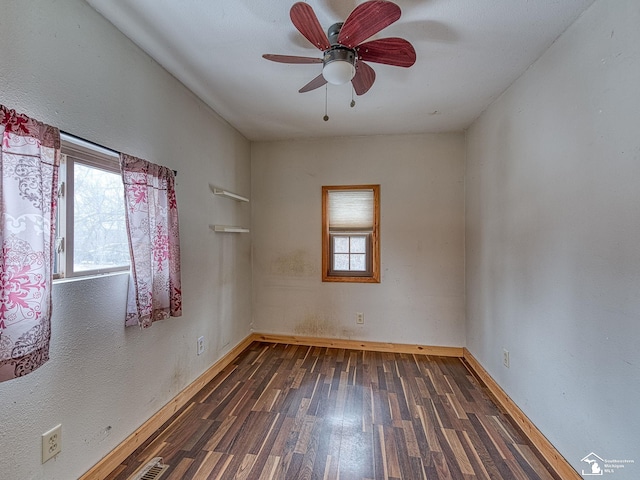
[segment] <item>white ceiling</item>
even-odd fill
[[[367,94],[356,98],[356,107],[350,108],[352,92],[350,85],[328,86],[328,122],[323,121],[325,105],[325,87],[301,95],[298,90],[321,72],[322,64],[293,65],[270,62],[262,58],[263,53],[322,57],[322,52],[311,45],[290,22],[289,11],[295,0],[86,0],[91,5],[250,140],[268,140],[304,137],[462,131],[529,66],[535,61],[593,0],[396,0],[402,11],[402,17],[373,38],[396,36],[409,40],[416,50],[417,61],[410,69],[370,63],[376,73],[376,81]],[[361,0],[309,0],[323,28],[344,20]]]

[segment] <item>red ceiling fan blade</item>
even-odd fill
[[[392,37],[372,41],[361,44],[356,47],[356,51],[359,59],[367,61],[403,67],[410,67],[416,62],[416,54],[414,48],[408,41],[401,38]]]
[[[358,61],[356,64],[356,71],[355,75],[351,81],[355,91],[358,96],[362,95],[366,93],[370,89],[373,84],[375,80],[375,71],[368,65],[362,61]]]
[[[373,0],[364,3],[356,7],[351,13],[344,23],[340,31],[338,38],[338,43],[348,47],[353,48],[377,33],[400,18],[401,12],[400,7],[391,2],[382,0]]]
[[[262,57],[268,60],[280,63],[295,64],[307,64],[322,63],[323,61],[321,58],[317,58],[287,55],[265,54]]]
[[[319,49],[323,51],[330,48],[330,44],[326,34],[320,24],[312,8],[309,4],[302,2],[297,2],[292,7],[290,11],[290,16],[293,23],[300,33]]]
[[[327,82],[325,78],[324,78],[322,74],[321,74],[315,78],[299,90],[299,93],[305,93],[318,88],[326,84]]]

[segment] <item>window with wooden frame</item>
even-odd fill
[[[322,260],[323,282],[347,282],[380,283],[380,243],[379,239],[380,199],[380,185],[350,185],[346,186],[322,186]]]

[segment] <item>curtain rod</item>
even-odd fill
[[[61,134],[72,138],[89,144],[99,148],[107,151],[115,156],[120,157],[120,152],[92,141],[74,135],[60,129]],[[175,176],[177,176],[177,170],[172,170]]]

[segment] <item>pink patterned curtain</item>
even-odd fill
[[[56,192],[60,152],[60,135],[58,129],[42,123],[0,105],[0,169],[0,239],[2,246],[0,289],[0,382],[28,374],[44,364],[49,358],[51,295],[54,254],[55,217],[57,198]]]
[[[181,316],[182,308],[178,214],[175,190],[175,178],[172,170],[126,154],[121,154],[120,158],[125,194],[127,221],[131,259],[131,274],[127,306],[126,325],[139,325],[143,328],[149,327],[153,322],[173,316]]]

